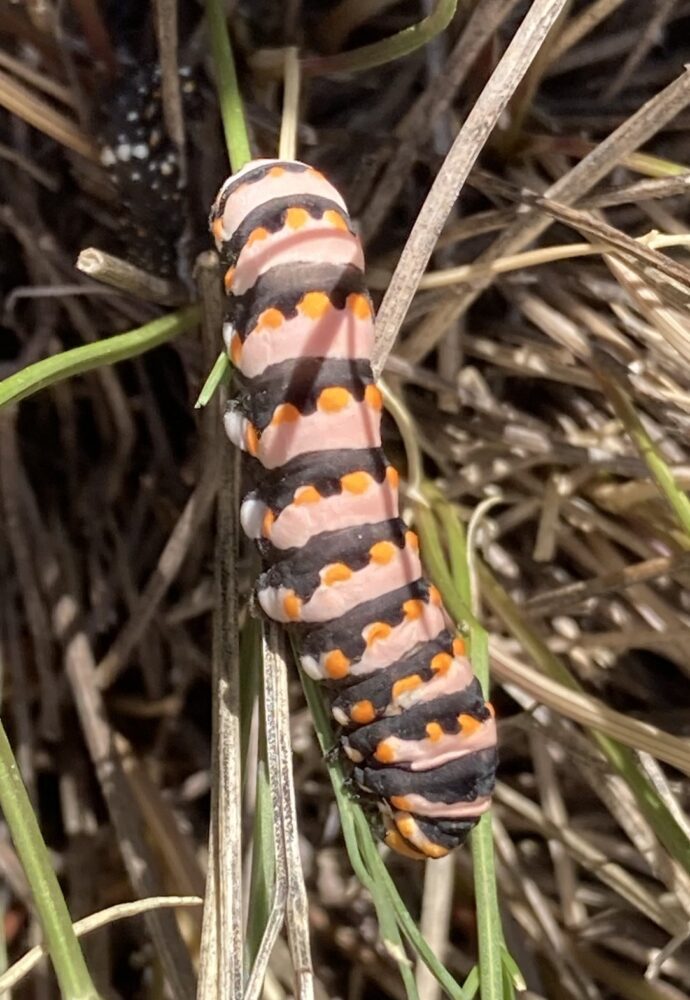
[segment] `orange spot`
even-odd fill
[[[466,714],[462,714],[457,718],[462,730],[463,735],[471,735],[482,727],[482,722],[470,715]]]
[[[275,410],[272,417],[271,425],[275,426],[286,423],[292,423],[298,420],[301,415],[299,410],[292,404],[287,403],[285,404],[280,404]]]
[[[352,570],[348,566],[343,563],[334,563],[323,572],[322,581],[326,586],[330,586],[338,582],[344,582],[351,578],[352,574]]]
[[[275,308],[269,308],[261,313],[257,322],[257,330],[264,327],[275,328],[280,327],[286,319],[279,309]]]
[[[318,179],[326,181],[324,175],[314,167],[307,167],[307,173],[313,177]]]
[[[381,541],[374,544],[369,551],[369,555],[372,562],[381,565],[385,565],[391,562],[395,556],[396,552],[396,547],[391,541]]]
[[[440,592],[436,586],[431,585],[429,589],[429,599],[431,603],[441,607],[442,604],[442,598]]]
[[[234,365],[238,367],[241,356],[242,350],[242,341],[238,333],[234,333],[231,339],[230,348],[230,357]]]
[[[317,401],[317,406],[320,410],[331,413],[335,413],[340,411],[348,405],[352,399],[350,392],[345,388],[338,386],[333,386],[322,390]]]
[[[466,655],[466,645],[464,640],[460,637],[456,637],[453,641],[452,645],[453,653],[456,657],[462,657]]]
[[[224,287],[227,293],[231,288],[234,280],[235,268],[231,267],[225,273],[223,281],[224,281]]]
[[[365,388],[364,398],[365,402],[371,407],[377,410],[381,410],[383,405],[382,395],[379,389],[375,385],[371,384]]]
[[[323,219],[330,225],[340,230],[348,231],[348,225],[342,216],[336,210],[328,210],[323,214]]]
[[[258,453],[259,441],[259,435],[254,425],[248,424],[245,434],[246,447],[249,454],[256,457]]]
[[[394,851],[399,854],[415,860],[424,860],[424,855],[416,850],[406,843],[402,836],[396,830],[388,830],[384,836],[384,840],[387,846]]]
[[[350,718],[359,725],[363,725],[372,722],[376,717],[375,709],[371,701],[367,700],[363,700],[354,704],[350,711]]]
[[[279,177],[283,175],[285,171],[284,167],[276,165],[270,168],[268,172],[268,176]]]
[[[340,479],[343,490],[356,494],[362,494],[368,490],[372,482],[372,477],[366,472],[360,471],[347,474]]]
[[[450,853],[449,849],[433,842],[427,838],[425,838],[420,846],[419,845],[425,856],[431,859],[438,859],[446,856]]]
[[[317,320],[322,317],[331,305],[329,297],[326,293],[322,292],[314,291],[305,294],[300,301],[298,307],[308,318]]]
[[[417,674],[412,674],[395,682],[392,687],[391,692],[392,697],[395,701],[402,695],[419,687],[422,683],[421,677]]]
[[[448,672],[452,664],[453,659],[450,654],[443,652],[437,654],[432,658],[430,666],[433,671],[442,675]]]
[[[416,834],[417,830],[417,825],[410,815],[405,817],[396,818],[396,825],[403,836],[408,840]]]
[[[309,219],[309,214],[305,209],[298,207],[292,207],[287,209],[285,219],[286,224],[289,228],[298,229],[306,225]]]
[[[332,650],[325,658],[324,666],[327,673],[333,679],[341,679],[347,676],[350,664],[350,661],[340,649]]]
[[[418,619],[422,616],[424,608],[424,602],[418,599],[411,599],[403,603],[403,611],[406,618],[412,620]]]
[[[390,635],[392,628],[388,623],[378,622],[370,626],[367,631],[366,639],[366,643],[368,647],[372,646],[375,642],[386,638]]]
[[[405,534],[405,542],[408,547],[417,553],[419,550],[419,539],[416,533],[412,531],[407,531]]]
[[[296,505],[300,505],[317,502],[323,498],[314,486],[306,486],[299,489],[295,494],[293,498],[293,503]]]
[[[372,314],[371,304],[367,296],[359,293],[351,293],[346,300],[346,307],[354,314],[357,319],[364,320],[370,318]]]
[[[270,537],[272,527],[275,520],[275,516],[272,510],[268,509],[267,510],[262,520],[262,534],[265,539]]]
[[[387,741],[385,740],[378,744],[374,753],[375,758],[381,763],[385,764],[389,764],[394,762],[396,758],[395,751],[389,746]]]
[[[302,601],[298,596],[291,592],[283,599],[283,607],[286,615],[293,620],[298,620],[300,617]]]
[[[444,733],[440,724],[436,722],[431,722],[426,725],[425,729],[428,737],[433,742],[437,742],[443,737]]]
[[[391,805],[395,808],[403,810],[408,810],[410,807],[405,796],[391,796],[390,801]],[[396,825],[401,826],[396,818]]]
[[[268,230],[263,227],[258,227],[250,233],[246,241],[246,246],[251,246],[255,243],[264,240],[270,235]]]
[[[393,489],[397,489],[399,485],[399,479],[400,479],[398,471],[392,466],[388,466],[386,470],[386,479],[389,485]]]
[[[485,704],[490,714],[491,718],[495,718],[496,716],[495,708],[491,702],[486,702]]]
[[[216,241],[220,243],[223,242],[224,238],[223,221],[221,215],[213,221],[211,229],[212,229],[212,233]]]

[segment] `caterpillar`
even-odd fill
[[[378,807],[383,840],[397,852],[413,858],[438,858],[460,844],[490,804],[497,758],[495,720],[435,586],[423,579],[417,536],[399,516],[398,475],[381,448],[382,397],[371,372],[374,314],[365,284],[363,251],[341,196],[319,171],[297,161],[255,160],[224,182],[210,213],[210,227],[224,267],[227,313],[222,335],[234,366],[233,393],[223,420],[230,440],[246,453],[252,487],[241,503],[240,518],[245,533],[256,542],[264,564],[255,591],[262,612],[294,633],[305,672],[330,690],[332,715],[341,728],[340,745],[351,763],[354,782]]]

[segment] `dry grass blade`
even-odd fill
[[[682,811],[689,800],[690,729],[687,716],[690,526],[689,141],[688,0],[569,0],[539,46],[552,7],[541,0],[226,4],[223,0],[50,4],[0,4],[0,93],[14,110],[0,115],[1,399],[9,404],[0,429],[0,616],[3,719],[73,918],[167,891],[199,896],[207,857],[204,911],[148,911],[138,921],[114,922],[82,941],[88,971],[103,994],[250,999],[296,995],[435,999],[440,993],[492,1000],[667,1000],[690,996],[690,831]],[[423,552],[458,619],[473,621],[467,644],[483,684],[489,667],[479,617],[495,648],[491,698],[499,725],[501,800],[454,861],[424,867],[380,849],[330,750],[336,740],[324,700],[268,653],[272,801],[261,718],[259,629],[249,606],[258,567],[238,524],[239,471],[223,435],[222,411],[231,365],[219,352],[224,300],[215,254],[196,254],[208,246],[207,207],[225,173],[256,157],[299,156],[334,182],[367,244],[368,279],[377,305],[402,259],[380,319],[406,317],[386,370],[397,419],[384,422],[387,455],[402,475],[402,516],[418,513]],[[8,965],[40,940],[26,879],[0,829],[1,908]],[[443,25],[457,5],[452,22],[426,47],[377,69],[310,78],[300,95],[295,64],[328,67],[331,53],[385,52],[431,24]],[[52,985],[43,961],[15,989],[49,996]],[[103,247],[96,255],[98,285],[73,268],[79,247]],[[414,224],[454,138],[461,146]],[[259,72],[266,44],[272,46],[272,76]],[[97,662],[113,672],[99,688]],[[236,72],[228,37],[242,49]],[[114,156],[97,160],[105,135]]]
[[[218,540],[215,577],[215,621],[213,659],[214,682],[213,689],[212,792],[208,853],[208,868],[197,1000],[213,1000],[220,996],[239,1000],[243,995],[243,986],[241,809],[239,662],[238,605],[235,571],[238,559],[238,534],[237,515],[240,472],[238,456],[232,456],[224,449],[219,494]]]
[[[590,696],[573,691],[546,677],[538,671],[517,660],[495,643],[491,648],[492,661],[496,675],[503,680],[515,683],[538,700],[583,725],[592,727],[637,750],[645,751],[677,768],[686,774],[690,774],[690,741],[677,738],[653,726],[628,717],[616,712]]]
[[[127,664],[129,656],[143,635],[167,590],[172,584],[201,526],[210,514],[218,486],[218,467],[207,464],[201,479],[186,504],[160,556],[155,570],[151,575],[128,621],[98,666],[97,673],[99,687],[108,688]]]
[[[642,879],[636,878],[620,865],[611,861],[583,835],[568,827],[557,827],[550,822],[539,808],[527,798],[500,781],[496,789],[497,801],[517,814],[532,827],[538,829],[549,838],[561,841],[572,857],[595,877],[618,894],[659,926],[672,934],[677,933],[686,922],[682,915],[667,905],[666,901],[649,891]]]
[[[130,263],[96,248],[89,248],[80,251],[75,266],[83,273],[96,280],[147,301],[170,306],[179,305],[186,301],[187,296],[183,287],[176,283],[148,273]]]
[[[117,921],[138,916],[152,910],[187,907],[201,907],[203,900],[198,896],[182,896],[163,896],[137,900],[130,903],[120,903],[81,919],[73,925],[76,936],[81,937]],[[0,995],[6,996],[9,990],[16,986],[46,955],[45,947],[38,945],[25,954],[0,976]]]
[[[373,358],[374,373],[379,375],[394,344],[401,325],[451,209],[475,161],[511,97],[565,4],[567,0],[535,0],[488,83],[463,124],[444,163],[435,180],[409,237],[379,311],[377,321],[377,342]]]
[[[677,294],[682,296],[682,304],[687,306],[690,301],[690,268],[652,248],[644,239],[633,239],[615,228],[607,225],[588,213],[562,205],[549,198],[537,198],[535,203],[554,218],[569,225],[614,251],[629,257],[640,266],[646,275],[652,269],[669,279],[667,286],[672,282]]]
[[[367,206],[367,211],[362,221],[363,236],[368,240],[380,229],[416,160],[420,158],[425,145],[429,139],[432,122],[441,120],[476,63],[477,52],[489,44],[494,34],[516,5],[517,0],[485,0],[481,9],[474,8],[456,44],[448,56],[442,73],[432,79],[429,86],[408,111],[395,129],[400,142],[396,155],[384,169]]]
[[[98,147],[89,136],[85,135],[75,122],[38,97],[31,91],[11,78],[8,74],[0,71],[0,105],[70,150],[95,163],[100,162]]]
[[[118,757],[112,750],[113,738],[96,683],[95,662],[86,633],[79,627],[79,609],[71,595],[60,587],[60,575],[55,562],[46,560],[45,588],[54,596],[52,619],[55,635],[64,648],[65,667],[84,734],[110,815],[117,831],[120,848],[134,889],[142,897],[162,895],[156,863],[148,845],[136,805],[128,789]],[[154,911],[147,913],[147,921],[173,995],[178,1000],[190,1000],[194,992],[194,976],[190,959],[182,941],[173,916],[163,911]]]
[[[670,85],[657,94],[570,170],[547,189],[545,196],[564,204],[572,203],[586,194],[619,162],[660,130],[690,102],[690,68]],[[408,357],[415,361],[423,358],[435,345],[448,325],[466,312],[493,280],[493,275],[478,278],[468,289],[440,307],[432,325],[421,326],[408,340]],[[537,212],[526,211],[496,239],[489,249],[483,252],[475,263],[486,266],[502,257],[519,252],[539,237],[551,223]]]
[[[313,972],[309,934],[308,907],[299,849],[291,746],[289,730],[289,708],[287,698],[287,672],[285,635],[273,623],[264,637],[264,696],[265,706],[267,758],[275,827],[274,832],[276,851],[276,884],[284,883],[287,929],[295,978],[295,994],[302,1000],[310,1000],[314,995]]]

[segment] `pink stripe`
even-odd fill
[[[362,320],[357,319],[349,309],[338,310],[332,307],[320,320],[315,321],[300,313],[276,328],[263,328],[254,331],[244,340],[238,367],[248,379],[259,375],[270,365],[301,357],[368,359],[371,354],[374,333],[373,322],[370,318]]]
[[[283,465],[299,455],[342,448],[361,449],[380,447],[380,412],[364,402],[353,402],[336,413],[317,411],[308,416],[302,416],[295,421],[269,425],[261,435],[257,456],[266,469],[272,469]]]
[[[311,169],[299,172],[285,171],[279,176],[268,175],[260,180],[240,185],[226,202],[222,219],[223,239],[228,241],[250,212],[264,204],[267,200],[295,195],[310,195],[327,198],[335,202],[346,212],[346,207],[341,195],[325,178]],[[247,164],[243,170],[229,178],[227,183],[236,181],[237,177],[258,165],[271,163],[271,160],[257,160]],[[222,187],[216,205],[222,197]],[[278,167],[281,161],[273,161]],[[222,241],[217,241],[218,250]]]
[[[244,247],[240,254],[233,277],[231,289],[232,294],[242,295],[255,284],[259,276],[276,266],[291,263],[320,263],[324,261],[344,266],[353,265],[363,271],[364,261],[361,246],[358,239],[347,231],[339,229],[321,219],[311,219],[297,230],[286,227],[277,232]]]
[[[338,528],[356,527],[392,519],[398,517],[398,493],[386,482],[379,484],[372,480],[372,485],[364,494],[356,495],[346,492],[308,504],[292,504],[284,509],[273,524],[270,539],[276,548],[287,548],[305,545],[313,536]]]
[[[435,741],[428,738],[421,740],[405,740],[395,737],[388,737],[385,741],[386,748],[394,753],[393,763],[409,763],[411,771],[427,771],[473,752],[494,746],[496,742],[496,728],[494,719],[489,717],[480,728],[468,736],[463,736],[462,732],[455,734],[448,734]]]
[[[406,809],[413,814],[434,818],[460,819],[474,817],[482,814],[489,809],[491,802],[491,796],[481,796],[470,802],[443,803],[439,802],[431,802],[422,796],[415,794],[408,794],[404,796]]]

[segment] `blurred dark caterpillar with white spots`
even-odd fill
[[[121,233],[127,256],[132,263],[154,274],[167,277],[175,274],[177,265],[177,246],[185,226],[185,181],[181,174],[180,152],[166,133],[163,111],[160,71],[158,64],[148,64],[124,75],[104,101],[104,121],[101,131],[101,161],[117,190]],[[181,95],[186,116],[193,120],[200,104],[198,83],[191,69],[182,66],[179,71]]]
[[[370,367],[374,325],[372,306],[365,286],[363,253],[341,196],[319,172],[297,161],[254,161],[223,184],[210,215],[210,226],[224,265],[228,306],[224,337],[234,367],[234,394],[224,421],[230,439],[247,454],[254,488],[241,505],[243,530],[257,542],[265,566],[257,585],[257,600],[266,614],[295,632],[304,671],[329,687],[333,716],[343,728],[341,742],[360,788],[378,801],[387,845],[413,858],[438,858],[462,842],[490,803],[497,761],[495,720],[435,587],[423,578],[416,536],[399,517],[398,475],[382,452],[380,430],[382,401]]]

